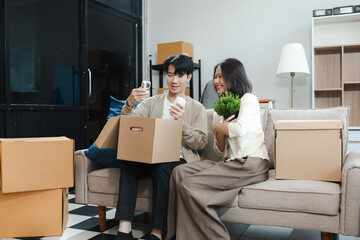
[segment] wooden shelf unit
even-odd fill
[[[326,17],[314,18],[312,27],[313,33],[313,107],[319,108],[340,106],[349,104],[350,108],[349,124],[353,127],[360,126],[360,30],[360,14],[351,14],[349,15],[342,15]]]

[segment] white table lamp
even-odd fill
[[[299,43],[290,43],[283,46],[277,70],[276,75],[283,78],[286,77],[291,76],[291,108],[293,108],[293,98],[294,88],[293,83],[294,77],[307,77],[310,73],[303,46]]]

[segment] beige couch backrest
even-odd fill
[[[274,122],[278,120],[339,120],[343,121],[344,127],[342,131],[343,143],[343,152],[345,156],[346,152],[348,137],[348,124],[349,106],[342,106],[340,107],[327,108],[319,109],[270,109],[268,112],[268,116],[267,123],[265,131],[265,141],[267,148],[270,160],[270,168],[274,168],[274,139],[275,135],[274,126]]]
[[[345,157],[348,139],[348,117],[350,109],[349,106],[342,106],[340,107],[327,108],[319,109],[269,109],[267,116],[267,123],[265,127],[266,109],[262,107],[260,112],[262,120],[262,124],[265,135],[265,142],[268,152],[270,160],[270,168],[274,168],[274,141],[275,133],[273,125],[275,121],[280,120],[323,120],[328,119],[339,120],[343,121],[344,127],[342,131],[343,141],[343,153]],[[212,130],[211,125],[213,121],[213,109],[207,109],[207,113],[208,121],[207,125],[208,135],[208,143],[205,148],[205,149],[200,152],[201,156],[201,160],[210,160],[217,161],[221,160],[216,154],[213,149],[214,138]]]
[[[214,138],[212,130],[213,117],[214,111],[213,109],[207,109],[207,120],[208,142],[204,150],[200,151],[201,159],[202,160],[206,160],[219,161],[222,159],[221,158],[217,156],[213,149]],[[265,129],[265,124],[266,112],[266,108],[261,107],[260,110],[261,117],[262,121],[261,121],[263,129],[264,131]]]

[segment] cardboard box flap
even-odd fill
[[[95,142],[95,144],[98,148],[102,149],[107,148],[113,148],[111,149],[117,148],[118,144],[118,136],[119,128],[120,116],[114,116],[116,117],[111,117],[107,122],[103,128]]]
[[[308,130],[315,129],[320,130],[325,129],[329,130],[330,129],[342,129],[343,127],[343,122],[340,120],[277,120],[274,124],[274,129],[277,130]]]
[[[153,159],[155,159],[159,162],[166,162],[170,159],[178,159],[180,154],[181,145],[182,137],[182,124],[179,124],[179,121],[163,119],[156,119],[156,124],[155,128],[156,128],[154,139],[155,143],[153,153]],[[178,149],[178,151],[166,151],[163,149]],[[169,133],[169,129],[173,130]]]

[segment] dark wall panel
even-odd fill
[[[50,110],[12,110],[6,112],[6,137],[10,138],[25,137],[41,137],[64,136],[71,138],[75,140],[75,149],[82,149],[88,147],[85,140],[86,138],[84,128],[86,120],[84,116],[86,116],[85,111],[79,110],[56,110],[58,111]]]

